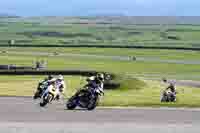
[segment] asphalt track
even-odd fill
[[[200,121],[200,109],[191,109],[159,108],[98,108],[94,111],[90,111],[79,109],[71,111],[65,109],[64,103],[60,102],[55,102],[51,104],[44,108],[38,106],[39,101],[33,101],[32,98],[20,97],[0,97],[0,132],[9,133],[13,133],[17,132],[24,133],[45,133],[43,132],[53,133],[57,132],[62,133],[90,133],[88,132],[97,133],[107,132],[114,133],[134,133],[132,132],[147,133],[159,132],[166,133],[171,133],[175,132],[180,133],[200,133],[200,127],[199,125]]]

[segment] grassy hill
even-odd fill
[[[122,45],[157,46],[184,47],[199,47],[199,43],[200,27],[200,17],[134,17],[127,17],[123,16],[117,17],[109,17],[103,16],[105,17],[48,17],[16,18],[2,18],[0,22],[0,44],[9,44],[9,40],[15,40],[16,45],[20,44],[27,45],[62,45],[66,46],[69,45],[79,45],[83,44],[92,45]]]

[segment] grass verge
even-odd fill
[[[101,103],[102,106],[123,106],[128,107],[126,106],[149,107],[200,107],[200,89],[198,88],[189,87],[181,86],[177,86],[177,92],[178,90],[177,98],[177,102],[173,103],[161,103],[160,100],[160,96],[162,91],[165,87],[160,82],[156,81],[146,80],[142,82],[146,83],[141,85],[142,81],[137,80],[137,82],[134,78],[132,82],[136,82],[136,86],[140,86],[140,89],[136,89],[137,87],[134,90],[132,85],[134,85],[135,84],[130,84],[130,88],[126,89],[123,88],[127,85],[122,85],[120,89],[113,91],[113,90],[106,92],[106,95]]]

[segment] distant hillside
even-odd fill
[[[108,24],[112,23],[129,24],[183,24],[196,25],[200,25],[200,16],[126,16],[122,14],[108,15],[101,14],[101,15],[82,16],[73,16],[75,17],[69,16],[49,16],[31,17],[26,17],[25,20],[36,21],[41,21],[51,23],[51,22],[55,23],[91,23]],[[0,18],[24,18],[15,15],[1,14],[0,13]]]
[[[19,18],[19,16],[7,14],[5,13],[0,13],[0,18]]]
[[[185,24],[200,25],[200,16],[132,16],[114,15],[97,15],[99,16],[94,16],[76,17],[71,17],[72,18],[76,18],[75,21],[77,21],[80,23],[88,22],[88,23],[92,22],[91,23],[95,22],[102,23],[115,23],[132,24]],[[69,17],[50,17],[52,18],[48,18],[48,22],[49,21],[55,21],[55,18],[57,19],[56,20],[61,21],[59,20],[64,21],[65,19],[63,18],[69,18]],[[45,21],[47,21],[47,18],[46,20],[44,16]],[[37,19],[36,17],[35,19]]]
[[[108,20],[116,21],[125,23],[136,24],[192,24],[196,25],[197,23],[199,26],[200,22],[200,16],[117,16],[119,17],[115,16],[113,17],[111,16],[104,16],[100,17],[96,17],[99,18],[103,19],[110,21]]]

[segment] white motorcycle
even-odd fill
[[[52,85],[48,86],[48,87],[45,91],[42,96],[42,101],[40,102],[40,106],[43,107],[47,105],[47,104],[52,102],[52,101],[56,99],[56,97],[59,93],[59,90],[57,89]]]

